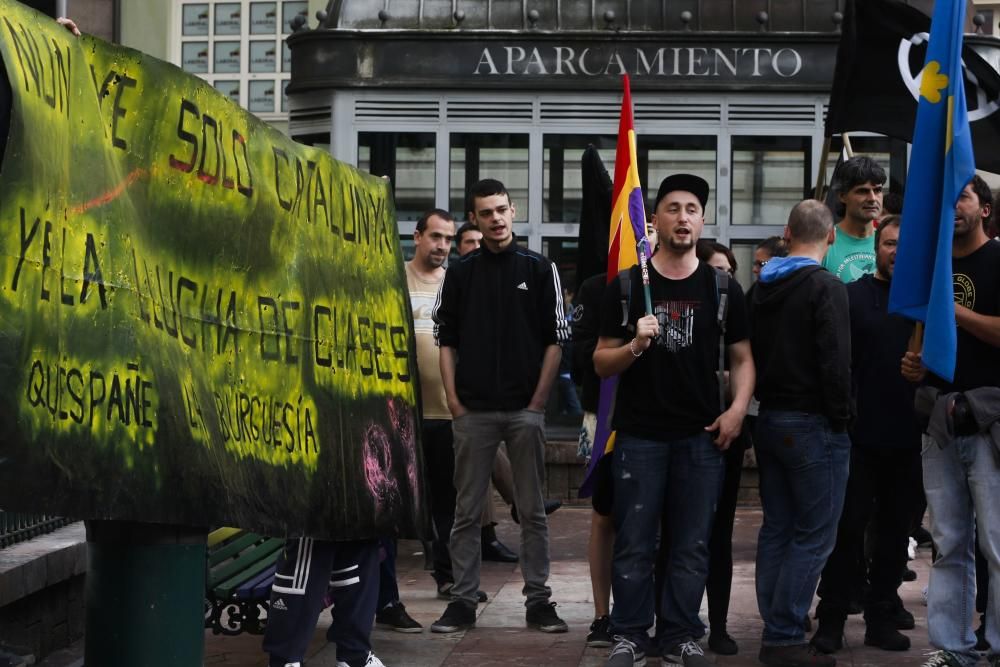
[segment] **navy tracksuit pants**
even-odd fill
[[[283,667],[287,663],[301,662],[312,638],[328,589],[334,602],[331,611],[333,621],[326,638],[337,645],[337,659],[352,666],[364,664],[371,648],[370,641],[379,590],[379,553],[377,541],[332,542],[305,538],[288,539],[278,560],[270,600],[270,607],[262,650],[270,655],[270,667]]]

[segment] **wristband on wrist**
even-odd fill
[[[629,341],[629,349],[634,358],[638,358],[643,354],[644,350],[636,351],[634,344],[635,339],[634,338]]]

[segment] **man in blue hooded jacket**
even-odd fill
[[[790,253],[784,258],[773,258],[762,270],[751,306],[751,342],[758,375],[755,394],[761,402],[755,436],[763,515],[756,560],[757,603],[765,625],[759,659],[765,664],[783,667],[833,667],[836,659],[820,653],[805,640],[805,622],[820,574],[835,543],[837,523],[842,509],[849,467],[850,441],[846,431],[850,416],[850,325],[846,286],[820,265],[834,236],[831,212],[820,201],[806,200],[793,207],[785,231]]]

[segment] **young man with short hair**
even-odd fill
[[[709,186],[702,178],[687,173],[665,177],[658,190],[652,223],[658,234],[659,248],[649,261],[649,285],[652,313],[647,313],[641,272],[630,269],[627,302],[623,308],[621,274],[608,285],[602,305],[600,336],[592,359],[599,376],[620,375],[613,424],[616,434],[612,463],[615,539],[612,566],[612,589],[615,601],[611,616],[612,632],[618,639],[608,659],[607,667],[643,665],[649,642],[647,630],[653,623],[653,568],[662,511],[669,515],[668,555],[660,604],[661,624],[657,635],[664,664],[697,667],[710,664],[698,643],[706,629],[698,616],[708,570],[708,540],[723,477],[723,452],[738,437],[753,389],[754,375],[743,292],[735,282],[727,279],[725,318],[720,324],[720,275],[696,257],[696,243],[702,231]],[[720,345],[728,351],[733,399],[727,410],[720,407]]]
[[[515,208],[503,183],[486,178],[470,188],[470,209],[483,236],[481,248],[450,264],[434,311],[440,346],[440,371],[453,423],[455,455],[456,514],[450,545],[455,581],[452,591],[455,597],[441,618],[430,627],[433,632],[454,632],[474,627],[481,560],[480,523],[498,445],[505,441],[511,464],[522,538],[520,560],[525,583],[527,625],[544,632],[567,632],[567,626],[556,614],[547,582],[549,571],[548,529],[542,494],[544,474],[544,412],[561,357],[559,342],[568,337],[558,273],[552,261],[518,245],[513,230]]]
[[[467,221],[461,225],[456,233],[455,240],[456,246],[459,256],[464,256],[480,247],[483,235],[472,221]]]

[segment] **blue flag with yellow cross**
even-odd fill
[[[949,381],[953,380],[957,346],[952,269],[952,250],[955,205],[963,189],[976,172],[967,112],[961,56],[966,2],[957,0],[939,0],[935,5],[925,66],[921,74],[919,103],[904,202],[903,217],[888,310],[925,323],[923,362],[931,372]]]

